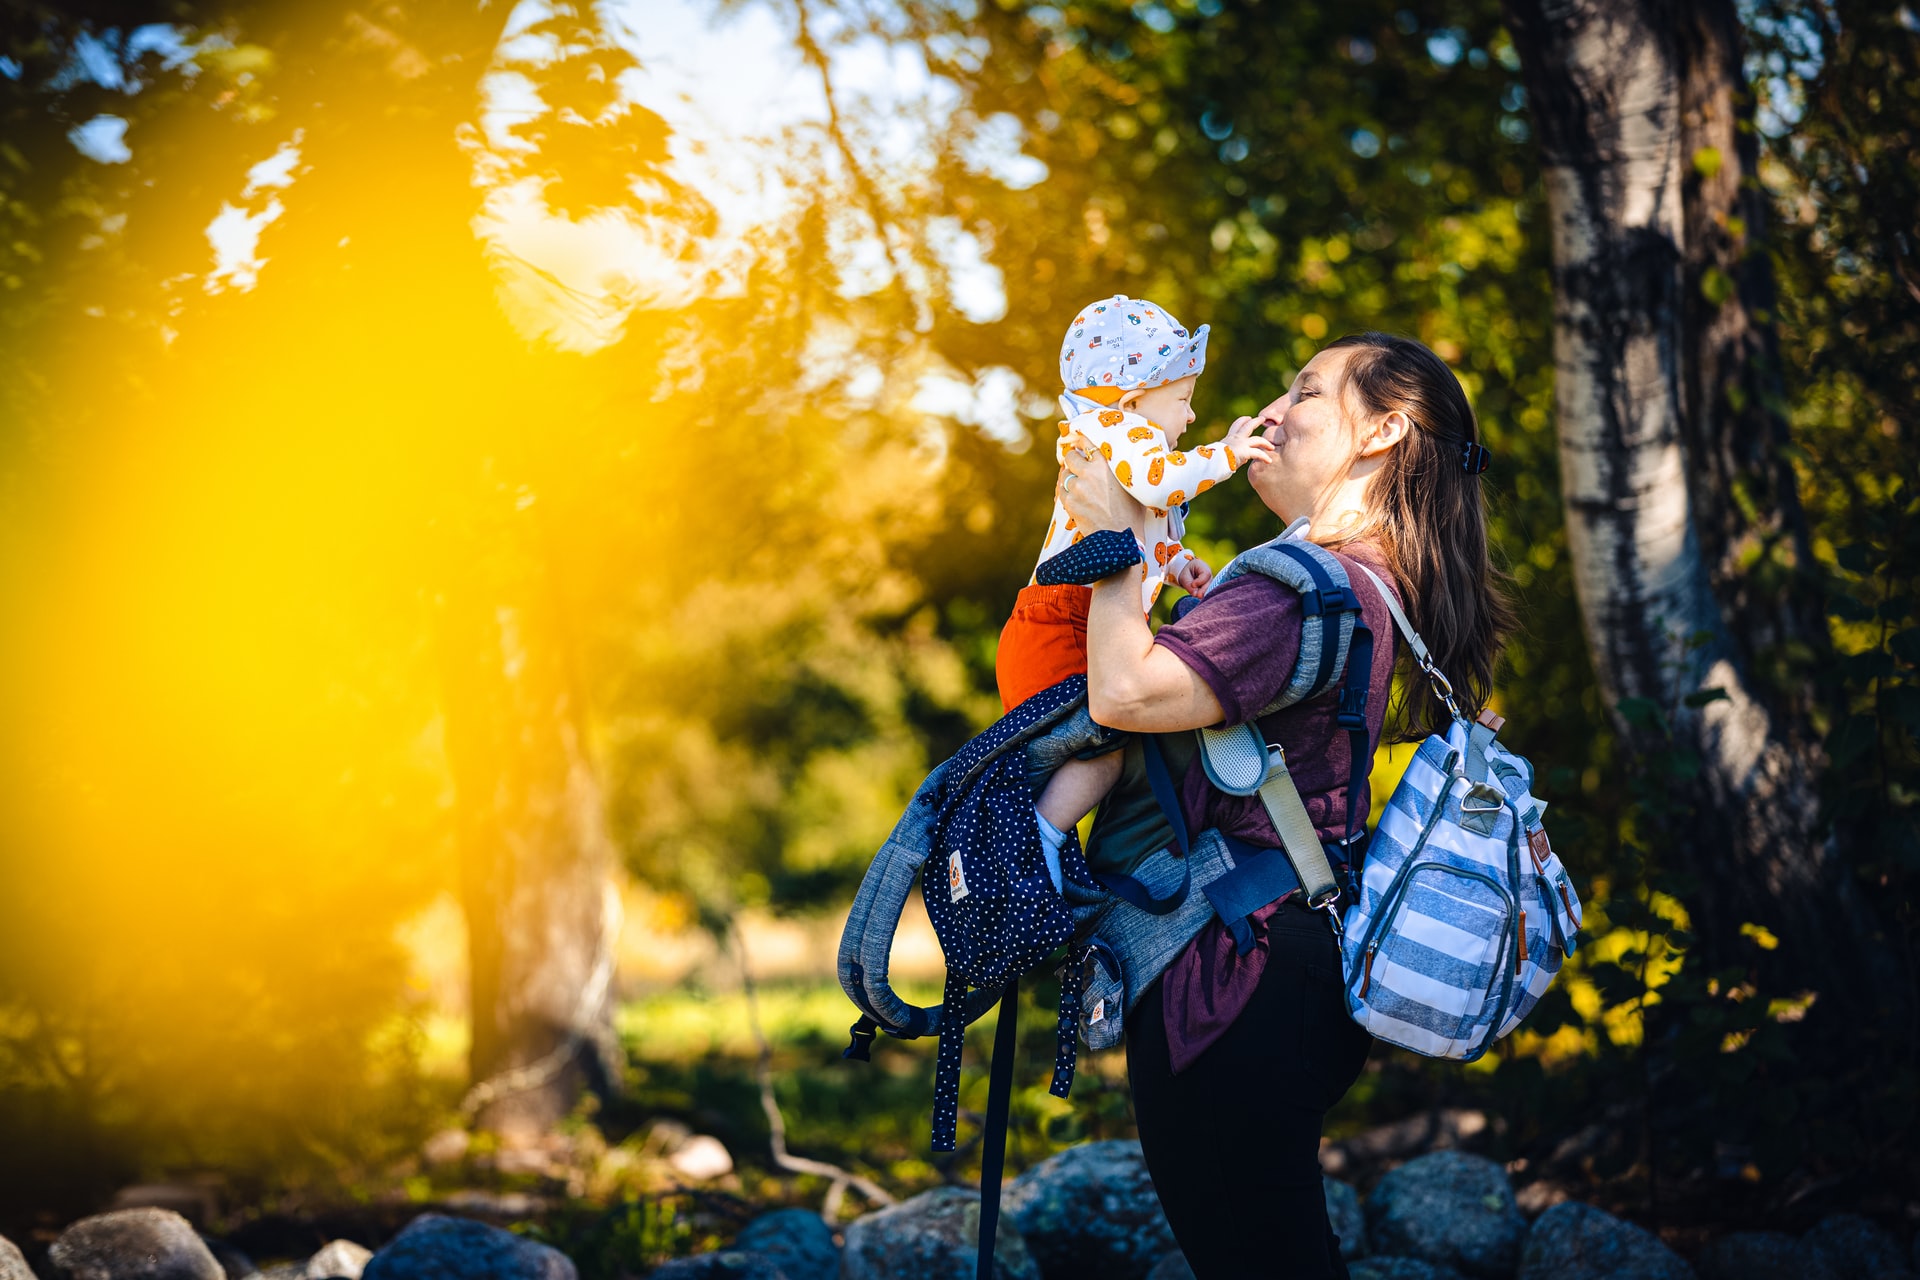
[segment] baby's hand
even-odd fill
[[[1186,560],[1177,572],[1175,578],[1177,585],[1190,594],[1197,597],[1203,596],[1210,585],[1213,575],[1209,566],[1197,557],[1193,557]]]
[[[1222,443],[1240,459],[1250,461],[1256,458],[1270,462],[1273,458],[1274,446],[1271,440],[1255,431],[1263,424],[1254,418],[1243,416],[1233,422]]]

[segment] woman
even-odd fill
[[[1317,1151],[1324,1117],[1361,1071],[1372,1040],[1346,1015],[1337,944],[1328,915],[1284,898],[1254,916],[1255,947],[1243,957],[1217,919],[1198,935],[1139,1002],[1127,1027],[1128,1065],[1138,1128],[1150,1172],[1182,1251],[1201,1278],[1347,1276],[1325,1209]],[[1373,568],[1390,584],[1471,716],[1484,704],[1513,612],[1489,556],[1476,421],[1457,379],[1428,348],[1410,339],[1369,333],[1340,339],[1308,361],[1287,393],[1265,408],[1248,473],[1253,489],[1284,526],[1306,517],[1312,541]],[[1299,595],[1257,573],[1231,579],[1182,619],[1153,634],[1139,612],[1133,581],[1124,571],[1096,585],[1088,621],[1090,710],[1097,722],[1123,730],[1161,733],[1242,723],[1284,687],[1296,656],[1302,621]],[[1260,719],[1267,740],[1285,745],[1292,773],[1324,842],[1343,838],[1349,759],[1347,736],[1334,722],[1336,691]],[[1077,450],[1067,458],[1058,495],[1083,530],[1132,528],[1132,500],[1098,461]],[[1189,828],[1214,828],[1269,849],[1281,843],[1257,796],[1235,798],[1210,788],[1196,760],[1181,785]],[[1447,713],[1421,680],[1412,680],[1396,713],[1396,736],[1416,739],[1447,724]],[[1378,746],[1387,716],[1397,644],[1377,641],[1367,711],[1371,745]],[[1374,636],[1396,635],[1376,589],[1348,566]]]

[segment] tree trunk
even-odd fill
[[[455,552],[470,556],[442,599],[440,640],[446,681],[446,741],[457,784],[462,888],[470,942],[471,1088],[465,1106],[478,1125],[519,1143],[543,1133],[570,1112],[586,1087],[606,1094],[617,1087],[622,1066],[612,1028],[613,947],[620,927],[620,902],[610,877],[614,862],[596,771],[589,757],[557,602],[550,587],[531,512],[509,508],[495,513],[494,528],[468,531]]]
[[[1810,684],[1783,669],[1780,653],[1825,651],[1824,623],[1793,475],[1780,447],[1786,439],[1769,318],[1771,275],[1757,244],[1765,209],[1756,181],[1738,22],[1731,0],[1505,0],[1506,20],[1520,53],[1538,135],[1552,228],[1557,417],[1570,554],[1594,666],[1621,733],[1639,750],[1667,744],[1651,717],[1620,712],[1657,706],[1677,750],[1699,758],[1698,775],[1680,779],[1676,856],[1699,885],[1690,903],[1704,956],[1713,967],[1744,957],[1740,926],[1761,923],[1781,938],[1776,972],[1845,1005],[1861,990],[1861,964],[1884,962],[1863,897],[1821,820],[1817,786],[1823,756],[1807,718]],[[1712,689],[1725,696],[1691,707],[1687,697]]]

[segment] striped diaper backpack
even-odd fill
[[[1376,1037],[1428,1056],[1472,1061],[1519,1024],[1537,1003],[1575,946],[1581,918],[1579,899],[1541,824],[1545,804],[1532,797],[1533,767],[1495,740],[1502,721],[1489,711],[1470,723],[1460,714],[1449,685],[1385,586],[1369,570],[1420,667],[1455,718],[1448,732],[1424,740],[1390,799],[1368,847],[1358,898],[1347,907],[1343,923],[1343,968],[1350,1014]]]

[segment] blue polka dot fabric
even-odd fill
[[[933,1149],[943,1151],[955,1148],[965,997],[970,988],[997,989],[1039,967],[1069,940],[1073,925],[1070,910],[1051,880],[1041,848],[1024,751],[1015,748],[1049,728],[1085,701],[1086,676],[1078,674],[1028,699],[962,748],[946,768],[954,783],[942,794],[921,886],[928,912],[948,965],[935,1078]],[[1062,984],[1052,1093],[1067,1097],[1074,1067],[1078,982]],[[1061,850],[1064,873],[1085,885],[1095,883],[1073,832]]]
[[[1143,554],[1133,533],[1123,530],[1100,530],[1041,562],[1035,574],[1037,585],[1089,585],[1142,561]]]

